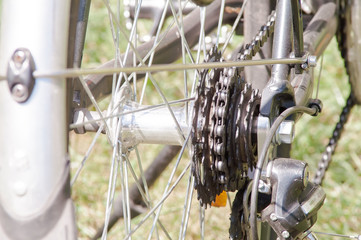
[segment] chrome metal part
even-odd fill
[[[95,132],[99,129],[101,122],[99,113],[96,111],[89,111],[88,109],[84,108],[74,109],[73,119],[73,123],[79,126],[74,129],[75,132],[79,134],[83,134],[87,132]],[[99,121],[94,121],[94,120],[98,120]],[[103,112],[104,116],[105,112]]]
[[[316,67],[317,65],[317,57],[313,55],[308,55],[307,57],[307,61],[301,64],[301,68],[304,70],[308,70],[311,67]]]
[[[311,55],[309,55],[307,59],[308,66],[311,67],[316,67],[317,65],[317,56]]]
[[[272,58],[281,58],[288,57],[291,52],[291,42],[292,23],[291,18],[292,20],[292,12],[291,1],[287,0],[279,0],[277,4],[276,12],[277,12],[275,27],[275,35],[273,41]],[[289,66],[282,64],[275,64],[272,68],[271,82],[278,83],[288,79],[289,71]]]
[[[322,205],[326,197],[326,195],[323,189],[321,188],[316,188],[312,193],[312,195],[305,201],[301,204],[301,208],[303,212],[306,216],[308,216],[313,213],[315,212],[312,212],[316,209],[319,209]]]
[[[317,213],[325,199],[325,194],[321,187],[309,182],[308,181],[308,171],[307,164],[301,161],[287,158],[278,158],[269,163],[268,170],[270,175],[269,179],[272,187],[272,195],[271,204],[264,209],[261,213],[263,221],[267,221],[272,227],[280,239],[297,239],[314,224],[317,218]]]
[[[262,180],[260,180],[259,184],[258,189],[260,193],[269,194],[271,194],[271,185]]]
[[[261,115],[258,116],[257,127],[257,144],[258,156],[260,155],[264,145],[264,143],[266,139],[267,134],[270,128],[270,125],[269,118]],[[264,166],[267,166],[267,161],[265,164]],[[266,161],[268,160],[268,157],[266,157]]]
[[[121,118],[122,128],[122,141],[128,148],[140,143],[153,144],[178,145],[182,145],[183,142],[178,133],[177,127],[169,111],[166,106],[145,110],[149,106],[141,106],[133,102],[128,102],[123,108],[122,113],[110,118]],[[74,130],[78,133],[85,133],[86,131],[93,132],[98,130],[102,122],[98,112],[83,108],[75,110],[73,121],[74,124],[80,126]],[[184,134],[190,132],[190,127],[186,120],[186,107],[174,107],[172,110]],[[103,116],[106,116],[106,112],[104,112]]]
[[[272,221],[277,221],[278,219],[275,213],[271,213],[270,218]]]
[[[293,141],[295,133],[295,124],[293,120],[284,120],[280,125],[276,133],[274,140],[276,144],[283,144],[281,143],[291,144]]]
[[[31,53],[28,49],[24,48],[16,49],[9,61],[7,71],[7,79],[10,91],[14,100],[20,103],[25,102],[30,96],[34,86],[35,82],[33,75],[35,68],[35,64]]]
[[[18,83],[14,85],[11,90],[11,93],[14,99],[18,102],[22,102],[26,101],[29,96],[29,92],[28,88],[27,88],[22,84]]]
[[[285,230],[285,231],[282,232],[282,237],[286,239],[290,237],[290,233],[289,232]]]

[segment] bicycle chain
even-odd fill
[[[332,156],[334,153],[337,146],[338,140],[339,140],[344,129],[344,127],[348,119],[352,108],[356,103],[355,99],[352,92],[351,92],[346,102],[346,104],[343,108],[339,118],[339,122],[336,125],[333,131],[332,136],[329,140],[329,142],[325,150],[322,155],[321,159],[318,164],[318,168],[315,175],[314,180],[314,184],[322,185],[323,180],[325,176],[327,170],[332,161]],[[349,71],[347,61],[347,53],[346,38],[346,34],[344,26],[345,26],[346,18],[345,13],[348,1],[346,0],[340,2],[339,26],[337,38],[339,44],[339,48],[341,52],[341,54],[345,61],[344,61],[347,74],[349,75]]]
[[[339,140],[344,129],[344,127],[349,117],[352,108],[356,103],[353,94],[351,93],[346,102],[346,104],[343,109],[341,113],[339,118],[339,122],[336,125],[331,138],[330,137],[329,142],[323,154],[321,159],[318,164],[318,168],[313,181],[315,184],[322,185],[322,182],[325,176],[325,174],[328,168],[332,161],[332,156],[334,153],[337,146],[338,140]]]
[[[222,190],[233,191],[240,189],[243,185],[247,174],[248,167],[253,167],[256,163],[257,159],[256,154],[256,141],[253,135],[253,121],[258,112],[261,96],[257,90],[252,89],[251,85],[245,83],[243,75],[243,68],[227,68],[219,69],[205,70],[201,73],[195,100],[192,130],[192,171],[195,178],[195,186],[200,204],[206,206],[211,203]],[[254,38],[251,43],[246,45],[236,59],[240,61],[252,59],[274,31],[275,12],[272,12],[266,24],[261,27],[259,32]],[[213,47],[207,56],[205,61],[223,61],[217,49]]]

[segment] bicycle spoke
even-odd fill
[[[80,173],[84,166],[93,149],[95,144],[103,129],[103,126],[105,125],[101,125],[98,130],[92,141],[92,142],[89,147],[81,163],[81,164],[74,175],[74,176],[71,181],[71,186],[72,188],[74,184],[80,174]]]
[[[243,4],[242,5],[241,9],[232,27],[231,31],[226,39],[226,41],[223,47],[221,53],[222,51],[222,55],[225,52],[226,48],[228,45],[232,37],[239,22],[243,14],[244,10],[245,7],[248,1],[249,0],[244,0]]]
[[[125,204],[126,214],[127,217],[125,218],[126,230],[126,234],[129,234],[131,231],[131,215],[130,211],[129,194],[128,176],[128,172],[127,161],[124,161],[124,154],[122,154],[122,162],[120,170],[122,174],[121,173],[122,182],[122,186],[123,194],[125,191],[125,195],[124,197],[125,201],[123,201],[123,204]],[[122,149],[119,149],[120,152],[122,152]]]
[[[148,66],[151,66],[153,62],[153,59],[155,54],[155,50],[156,46],[160,43],[162,39],[158,42],[157,41],[160,35],[160,32],[162,28],[162,26],[165,20],[166,15],[169,2],[169,0],[168,0],[164,3],[164,7],[161,18],[160,23],[157,30],[154,43],[151,52]],[[149,77],[149,73],[147,71],[144,82],[140,99],[140,104],[142,104],[145,92],[146,87],[148,82]],[[166,34],[162,35],[165,36]],[[170,27],[168,30],[169,31]]]
[[[119,150],[115,147],[114,146],[111,164],[109,179],[107,196],[106,207],[105,218],[102,239],[103,240],[107,238],[107,232],[109,221],[110,214],[112,207],[112,200],[114,195],[115,189],[115,183],[119,166],[119,158],[117,158],[117,150]],[[123,203],[124,201],[124,195],[122,195],[123,199]],[[125,212],[123,208],[124,215],[126,211]],[[123,207],[124,209],[124,204]]]
[[[185,138],[179,124],[176,119],[172,110],[164,94],[161,90],[158,84],[153,77],[152,74],[149,73],[149,77],[152,82],[153,85],[156,89],[158,93],[159,94],[166,105],[177,127],[178,132],[182,140],[184,141]],[[133,44],[129,41],[128,42],[128,46],[131,47],[134,52],[135,53],[138,60],[144,66],[145,64],[141,58],[140,55],[135,48]],[[128,35],[121,29],[120,28],[118,21],[117,24],[119,27],[120,32],[124,35],[124,37],[129,39],[130,38],[126,36]],[[110,15],[114,16],[114,14],[109,5],[107,5],[108,11],[112,14]],[[104,1],[106,0],[102,0]]]
[[[184,205],[184,209],[182,219],[180,231],[179,235],[179,239],[185,239],[188,223],[191,207],[193,196],[194,176],[193,178],[192,174],[189,174],[189,178],[187,188]]]
[[[153,208],[153,209],[148,212],[146,216],[144,216],[142,220],[140,222],[132,231],[126,238],[126,239],[130,237],[137,229],[139,229],[150,216],[151,215],[160,207],[173,191],[180,181],[184,176],[191,165],[191,162],[189,162],[178,178],[177,178],[175,182],[169,190],[162,198]],[[184,151],[183,148],[182,150]]]
[[[219,44],[219,38],[221,34],[221,30],[222,24],[224,13],[225,4],[225,0],[222,0],[220,11],[219,18],[218,26],[217,30],[216,43],[217,48]]]
[[[170,2],[170,6],[172,13],[174,17],[175,22],[178,29],[178,31],[181,37],[182,42],[182,46],[184,46],[186,50],[191,61],[191,63],[194,63],[194,60],[192,55],[191,52],[190,48],[186,39],[184,35],[184,31],[182,31],[182,28],[178,20],[176,12],[173,4],[171,0]]]
[[[178,30],[183,33],[184,33],[183,15],[182,12],[181,0],[178,0],[179,7],[180,11],[179,10],[180,26],[181,28]],[[184,97],[188,99],[187,77],[188,73],[186,70],[183,70],[184,91]],[[185,38],[181,38],[182,52],[182,60],[183,64],[186,64],[185,44]],[[188,120],[188,104],[186,104],[186,108],[185,110]]]
[[[130,170],[134,180],[145,204],[146,204],[149,209],[151,209],[152,206],[148,190],[148,187],[144,187],[145,190],[140,186],[138,177],[137,177],[135,172],[130,162],[128,157],[125,154],[124,157],[127,163],[127,165],[129,169]],[[157,222],[169,240],[171,238],[164,226],[158,218]],[[144,175],[142,170],[140,170],[143,181],[143,186],[147,186],[146,182],[144,178]],[[138,161],[140,162],[139,154],[137,154]]]
[[[197,79],[199,76],[198,70],[194,72],[194,77],[191,92],[191,96],[194,96],[195,91],[197,83]],[[199,64],[200,61],[201,47],[198,47],[197,51],[196,60],[196,64]],[[200,46],[205,43],[203,36],[204,36],[203,34],[199,34],[198,46]],[[204,22],[202,23],[201,21],[201,28],[200,32],[203,32],[204,30]]]
[[[200,224],[201,234],[201,238],[202,240],[204,239],[205,229],[205,207],[200,205],[199,203],[199,212]]]
[[[163,196],[169,195],[168,194],[167,192],[170,186],[177,169],[179,165],[181,159],[183,155],[184,150],[186,146],[190,136],[190,131],[188,135],[188,136],[184,142],[184,143],[180,152],[176,163],[172,171],[167,184],[164,191]],[[156,221],[159,217],[163,204],[161,204],[158,209],[158,210],[156,214],[156,218],[153,222],[152,230],[151,231],[150,235],[151,237]]]
[[[357,239],[357,240],[361,239],[361,235],[348,235],[340,234],[332,233],[328,233],[322,232],[314,231],[312,232],[318,235],[324,235],[332,237],[346,238],[353,239]]]
[[[100,109],[95,99],[88,86],[85,82],[83,78],[80,76],[79,75],[79,80],[81,83],[83,87],[86,92],[92,103],[96,109],[100,117],[100,120],[103,121],[104,126],[105,124],[106,131],[110,132],[110,129],[107,122],[106,122]],[[110,139],[108,135],[108,139],[110,142],[114,141],[114,139]]]

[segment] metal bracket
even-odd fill
[[[25,48],[18,48],[12,55],[8,64],[7,73],[7,78],[8,84],[11,94],[15,101],[22,103],[28,100],[32,92],[33,88],[35,84],[35,78],[33,77],[33,73],[35,70],[35,65],[34,60],[29,50]]]
[[[269,163],[267,170],[267,174],[272,187],[272,197],[271,204],[261,212],[262,217],[262,221],[266,221],[274,230],[277,234],[280,240],[286,240],[296,239],[313,225],[317,218],[317,212],[321,207],[325,199],[325,193],[321,187],[309,181],[309,171],[306,163],[298,160],[287,158],[278,158]]]

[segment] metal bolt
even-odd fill
[[[271,186],[263,181],[264,180],[260,180],[258,188],[259,192],[267,194],[271,194]]]
[[[17,50],[14,54],[13,56],[13,60],[15,63],[22,64],[24,61],[26,57],[25,52],[21,50]]]
[[[302,63],[301,66],[301,68],[305,70],[309,68],[307,67],[309,67],[307,63]]]
[[[11,92],[14,99],[19,102],[22,102],[26,100],[28,96],[28,90],[24,85],[17,83],[19,84],[14,85]]]
[[[289,232],[285,230],[285,231],[282,232],[282,237],[287,239],[288,238],[290,237],[290,233]]]
[[[275,213],[273,213],[270,215],[270,219],[273,221],[277,221],[278,219]]]
[[[277,144],[285,143],[287,144],[291,144],[294,138],[294,129],[295,131],[294,125],[294,121],[290,120],[284,120],[280,125],[276,133],[276,138],[275,140]]]
[[[313,55],[309,55],[311,56],[308,56],[307,63],[309,67],[316,67],[317,65],[317,57]]]

